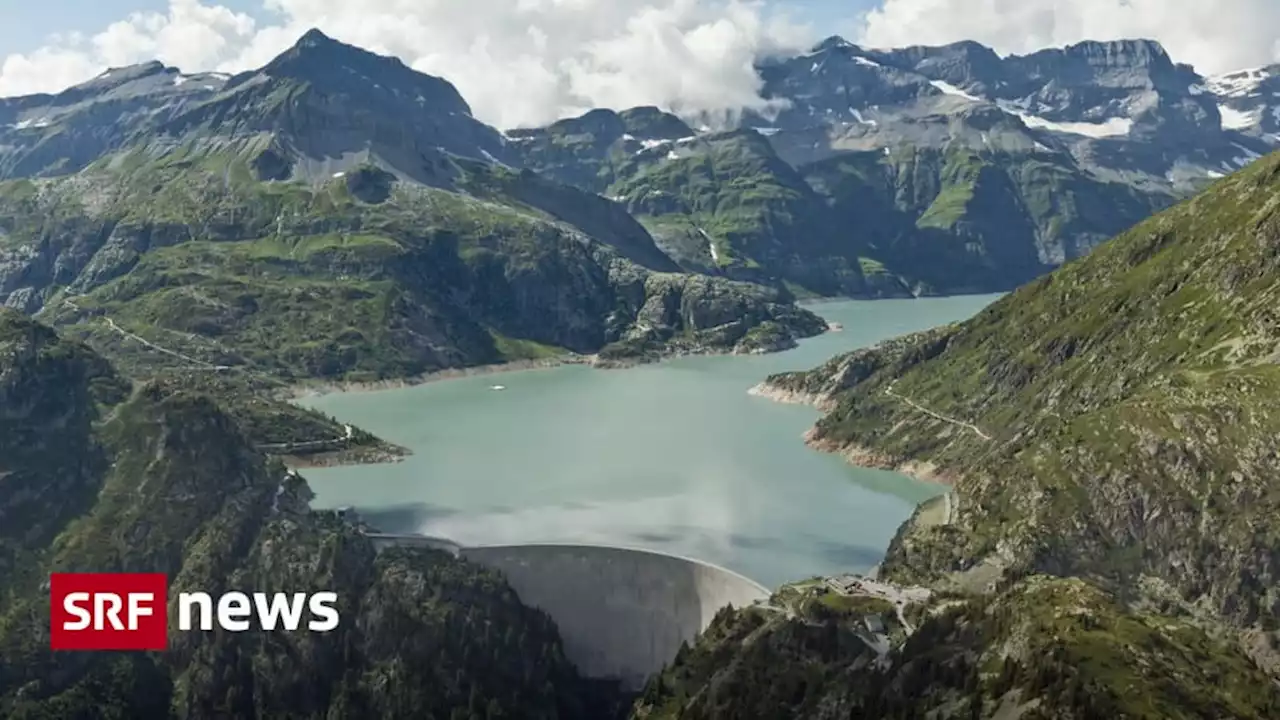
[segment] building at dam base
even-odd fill
[[[744,607],[767,599],[771,593],[765,587],[731,571],[704,562],[653,551],[596,545],[541,544],[464,547],[446,539],[423,536],[370,534],[376,547],[399,546],[426,547],[445,551],[501,572],[524,604],[542,609],[557,623],[567,656],[586,677],[619,679],[625,688],[637,689],[675,657],[683,642],[692,642],[710,623],[718,611],[727,606]]]

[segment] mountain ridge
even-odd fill
[[[1089,42],[1006,58],[975,42],[869,51],[834,35],[800,57],[778,57],[759,62],[764,97],[780,101],[784,109],[767,117],[746,111],[739,124],[762,133],[780,157],[798,171],[862,153],[893,154],[905,146],[975,157],[974,170],[956,175],[943,163],[885,163],[860,173],[871,186],[911,182],[886,203],[808,233],[839,238],[837,252],[799,247],[747,259],[749,273],[729,268],[728,276],[789,287],[805,295],[897,296],[1008,289],[1076,256],[1220,176],[1252,161],[1280,142],[1280,108],[1266,95],[1266,79],[1215,82],[1176,62],[1153,40]],[[234,153],[252,159],[250,172],[260,180],[301,180],[317,183],[370,162],[406,181],[449,189],[458,181],[457,159],[531,170],[587,192],[615,197],[612,186],[629,183],[642,166],[681,161],[683,144],[706,133],[700,122],[651,107],[594,111],[547,126],[501,132],[473,118],[465,100],[449,81],[413,71],[399,60],[348,46],[315,29],[264,67],[230,76],[187,75],[155,63],[113,69],[61,94],[0,100],[0,178],[61,176],[133,147],[155,156],[177,152]],[[716,191],[757,218],[750,233],[789,248],[796,239],[772,235],[771,209],[742,187]],[[681,234],[665,243],[685,271],[726,274],[709,256],[706,243]],[[867,188],[840,182],[841,192],[811,203],[807,214],[831,215],[827,206],[855,207]],[[965,255],[952,276],[914,269],[932,255],[952,256],[958,246]],[[932,195],[951,208],[925,219],[925,207],[900,199],[902,193]],[[883,226],[863,232],[866,218],[911,214],[886,239]],[[1022,228],[1010,233],[990,229],[996,207]],[[992,258],[1024,255],[1033,247],[1041,265],[1006,265]],[[836,280],[823,269],[834,257],[850,280]],[[997,184],[974,182],[978,172],[1011,174]],[[1093,209],[1095,197],[1121,211]],[[732,246],[736,238],[723,235],[710,244]],[[904,258],[886,245],[914,248]],[[1045,205],[1045,192],[1063,200]],[[671,192],[660,182],[648,192]]]
[[[378,382],[479,365],[598,354],[606,364],[642,361],[673,353],[775,351],[826,329],[819,317],[796,306],[787,290],[682,272],[634,217],[606,198],[500,162],[506,139],[474,118],[451,84],[314,32],[264,68],[207,83],[155,64],[115,70],[68,95],[40,97],[24,116],[49,120],[0,129],[17,140],[0,148],[0,174],[19,175],[0,182],[0,304],[50,320],[70,336],[92,343],[134,378],[183,376],[188,387],[215,394],[267,446],[321,445],[346,436],[364,457],[399,452],[359,431],[286,405],[280,387],[309,382]],[[652,115],[658,128],[671,120]],[[627,115],[642,123],[648,112]]]

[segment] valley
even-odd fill
[[[266,64],[243,72],[189,74],[158,62],[114,68],[61,92],[0,100],[0,717],[753,718],[1269,718],[1280,716],[1280,373],[1280,110],[1276,66],[1206,77],[1146,39],[1088,42],[1003,57],[977,43],[870,50],[833,36],[804,52],[756,58],[763,110],[718,119],[651,107],[599,108],[540,127],[498,129],[481,121],[451,82],[311,30]],[[661,643],[676,655],[635,694],[585,675],[565,651],[570,638],[496,569],[409,541],[387,549],[336,509],[352,505],[382,532],[440,534],[456,544],[586,543],[639,547],[721,564],[778,589],[766,605],[697,609],[697,641]],[[48,648],[49,572],[164,572],[177,589],[217,590],[246,585],[337,591],[350,623],[325,636],[209,633],[181,636],[166,653],[55,653]],[[870,574],[840,592],[810,577]]]

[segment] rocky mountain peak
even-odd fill
[[[317,28],[311,28],[301,36],[295,44],[295,47],[302,48],[313,48],[322,47],[328,45],[341,45],[341,44]]]
[[[1115,87],[1155,86],[1164,81],[1172,81],[1184,90],[1191,78],[1178,78],[1186,72],[1178,68],[1158,41],[1141,39],[1127,39],[1110,41],[1085,41],[1062,48],[1047,49],[1024,56],[1012,56],[1006,60],[1006,68],[1031,80],[1042,79],[1052,80],[1063,86],[1097,85]]]
[[[1169,55],[1158,41],[1150,39],[1122,39],[1109,41],[1085,41],[1066,47],[1063,52],[1069,56],[1081,56],[1089,58],[1104,58],[1111,61],[1143,64],[1170,63]]]
[[[881,61],[918,72],[934,80],[941,80],[960,87],[997,87],[1003,80],[1002,60],[991,48],[973,41],[962,41],[938,47],[916,46],[875,54]]]
[[[638,138],[674,140],[695,135],[695,131],[677,116],[653,106],[641,106],[622,111],[619,115],[627,132]]]
[[[1242,98],[1260,95],[1264,85],[1270,84],[1280,77],[1280,64],[1262,67],[1243,69],[1213,76],[1208,78],[1206,84],[1209,90],[1223,98]]]
[[[92,80],[80,86],[103,83],[117,84],[165,72],[176,72],[176,69],[169,68],[159,61],[154,60],[127,66],[110,68]]]
[[[406,66],[399,58],[380,55],[336,40],[313,28],[303,35],[296,44],[274,59],[259,71],[261,75],[305,81],[322,91],[349,94],[367,93],[371,89],[385,88],[395,95],[416,99],[436,110],[471,115],[471,109],[453,85],[444,79],[417,72]]]
[[[818,53],[841,48],[857,48],[857,46],[838,35],[832,35],[815,45],[811,50],[812,53]]]
[[[177,74],[177,69],[169,67],[158,61],[151,61],[127,66],[109,68],[94,78],[69,88],[56,95],[53,100],[60,103],[75,102],[88,97],[109,92],[137,83],[146,91],[158,84],[163,84],[166,76]]]
[[[577,117],[558,120],[547,129],[554,134],[566,134],[570,135],[585,134],[600,136],[606,136],[615,138],[625,132],[625,125],[617,112],[610,109],[601,109],[597,108]]]

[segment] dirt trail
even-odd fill
[[[985,440],[991,440],[992,438],[975,425],[970,423],[940,414],[925,407],[908,398],[894,392],[893,388],[894,382],[885,388],[885,394],[895,398],[907,404],[915,409],[936,419],[965,428],[970,430]]]

